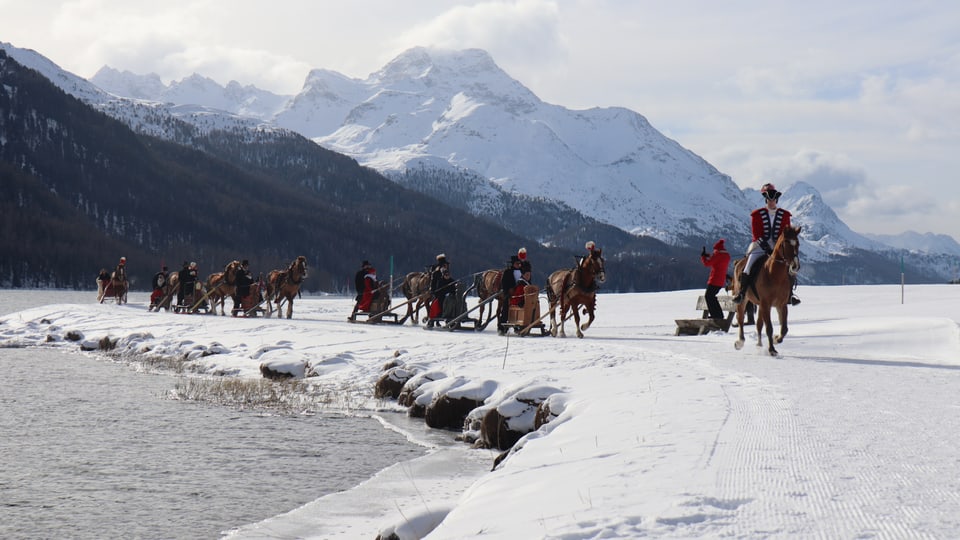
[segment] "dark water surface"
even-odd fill
[[[168,399],[179,378],[173,375],[140,372],[130,366],[96,357],[43,348],[0,350],[0,538],[217,538],[222,531],[284,513],[328,493],[351,488],[391,464],[420,455],[424,450],[370,419],[323,415],[283,415]],[[30,292],[29,305],[19,306],[22,291],[0,291],[0,316],[38,304],[37,295],[51,294],[39,303],[86,302],[95,293],[82,293],[82,300],[64,299],[64,293]]]

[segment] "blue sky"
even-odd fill
[[[960,236],[960,13],[960,1],[691,1],[687,2],[540,0],[459,2],[426,0],[284,1],[268,4],[251,0],[168,1],[163,3],[111,0],[0,0],[0,39],[21,48],[32,48],[79,76],[90,77],[103,65],[139,73],[157,73],[167,82],[198,72],[224,84],[232,80],[287,94],[297,93],[310,69],[324,68],[362,79],[410,46],[486,49],[502,68],[546,101],[574,109],[622,105],[645,115],[656,128],[708,160],[742,187],[758,187],[769,180],[782,187],[801,180],[815,185],[844,221],[858,232],[892,234],[910,230]]]

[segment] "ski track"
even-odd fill
[[[935,367],[883,366],[836,362],[818,362],[802,358],[749,358],[736,363],[764,380],[762,384],[752,384],[750,375],[728,374],[723,389],[728,401],[729,412],[705,465],[716,468],[718,500],[745,500],[736,519],[717,522],[723,533],[742,538],[799,537],[838,538],[942,538],[946,531],[960,531],[960,518],[952,511],[960,502],[960,466],[953,450],[935,436],[945,429],[924,424],[952,417],[948,412],[921,412],[955,408],[960,389],[955,370],[942,370]],[[914,407],[913,419],[931,418],[910,424],[898,410]],[[875,370],[899,369],[898,376],[878,375]],[[930,388],[923,396],[907,392],[911,388]],[[960,429],[960,420],[952,420],[951,430]],[[801,385],[820,386],[819,392]],[[909,493],[914,500],[904,500],[903,493]],[[952,463],[950,470],[943,470],[944,463]],[[748,530],[738,524],[752,524]]]

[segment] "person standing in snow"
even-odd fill
[[[702,249],[700,259],[703,265],[710,268],[710,273],[708,277],[706,289],[704,295],[708,308],[710,318],[714,320],[723,320],[724,318],[721,306],[717,298],[717,294],[726,285],[726,277],[731,255],[725,249],[725,243],[724,239],[720,239],[714,244],[712,253],[708,255],[704,246]]]

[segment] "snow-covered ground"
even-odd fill
[[[753,328],[743,350],[734,350],[734,333],[676,337],[673,319],[696,317],[697,290],[646,294],[600,295],[597,322],[578,340],[567,323],[568,338],[497,336],[491,327],[483,333],[428,331],[412,326],[348,324],[345,320],[353,301],[342,297],[306,297],[295,302],[293,320],[235,319],[229,317],[148,313],[141,301],[121,306],[90,304],[41,306],[0,318],[0,346],[80,347],[63,336],[79,331],[88,345],[103,337],[120,338],[118,351],[174,358],[187,356],[187,368],[234,377],[258,377],[261,361],[306,365],[317,374],[307,379],[334,396],[329,406],[382,416],[384,423],[430,445],[423,426],[390,420],[393,404],[372,399],[372,390],[384,364],[394,358],[477,383],[492,381],[492,402],[523,387],[552,386],[564,391],[560,416],[521,442],[522,447],[491,472],[495,451],[436,444],[425,457],[394,466],[351,491],[327,496],[289,513],[230,533],[235,538],[372,538],[395,529],[401,538],[693,538],[952,538],[960,532],[960,285],[907,286],[902,303],[900,286],[802,287],[803,304],[791,310],[790,332],[774,359],[756,346]],[[427,535],[432,521],[443,521]]]

